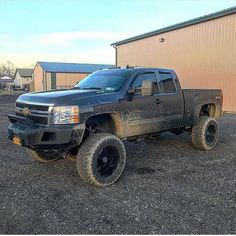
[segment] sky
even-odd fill
[[[4,63],[8,60],[14,63],[18,67],[33,67],[37,61],[50,61],[84,63],[96,63],[115,64],[115,51],[110,44],[117,41],[158,29],[214,12],[231,7],[236,6],[236,0],[0,0],[0,64]]]

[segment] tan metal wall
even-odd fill
[[[75,84],[80,81],[88,75],[89,74],[77,73],[56,73],[56,81],[57,89],[65,89],[69,88],[74,87]],[[51,73],[46,72],[47,82],[47,88],[48,90],[51,89]]]
[[[236,111],[236,13],[216,19],[154,36],[125,44],[117,46],[117,66],[125,66],[128,64],[132,66],[140,66],[172,68],[176,71],[181,82],[183,88],[219,88],[223,90],[224,99],[223,110],[228,111]],[[165,38],[164,42],[159,42],[159,38]]]
[[[89,74],[79,73],[56,73],[56,81],[57,89],[70,88],[72,87],[78,82],[87,76]],[[42,68],[39,64],[36,64],[33,74],[34,88],[35,91],[42,91],[43,89],[43,78],[45,78],[45,84],[47,80],[47,90],[50,90],[51,88],[51,73],[49,72],[44,72]]]
[[[34,91],[42,91],[43,89],[43,76],[44,72],[42,68],[39,64],[36,64],[36,65],[33,72],[33,79],[34,87]]]

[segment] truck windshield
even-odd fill
[[[122,71],[114,70],[108,71],[110,70],[106,70],[102,71],[98,71],[91,74],[82,80],[77,84],[74,87],[82,90],[91,89],[100,90],[106,92],[114,92],[119,90],[124,83],[127,77],[130,73],[130,71]]]

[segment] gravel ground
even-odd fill
[[[14,109],[15,96],[0,96],[0,234],[49,234],[112,233],[167,234],[223,234],[236,233],[236,116],[227,115],[219,120],[220,128],[220,141],[214,150],[206,152],[197,150],[192,147],[190,136],[186,134],[177,136],[167,133],[162,135],[158,141],[151,143],[146,141],[126,144],[127,152],[127,163],[123,176],[113,185],[106,188],[95,188],[84,184],[77,173],[75,162],[67,160],[60,160],[54,163],[48,164],[37,163],[31,159],[23,148],[13,145],[7,138],[7,129],[8,123],[6,115]]]

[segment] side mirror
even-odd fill
[[[142,83],[141,92],[143,96],[149,96],[153,95],[153,81],[148,80],[144,80]]]

